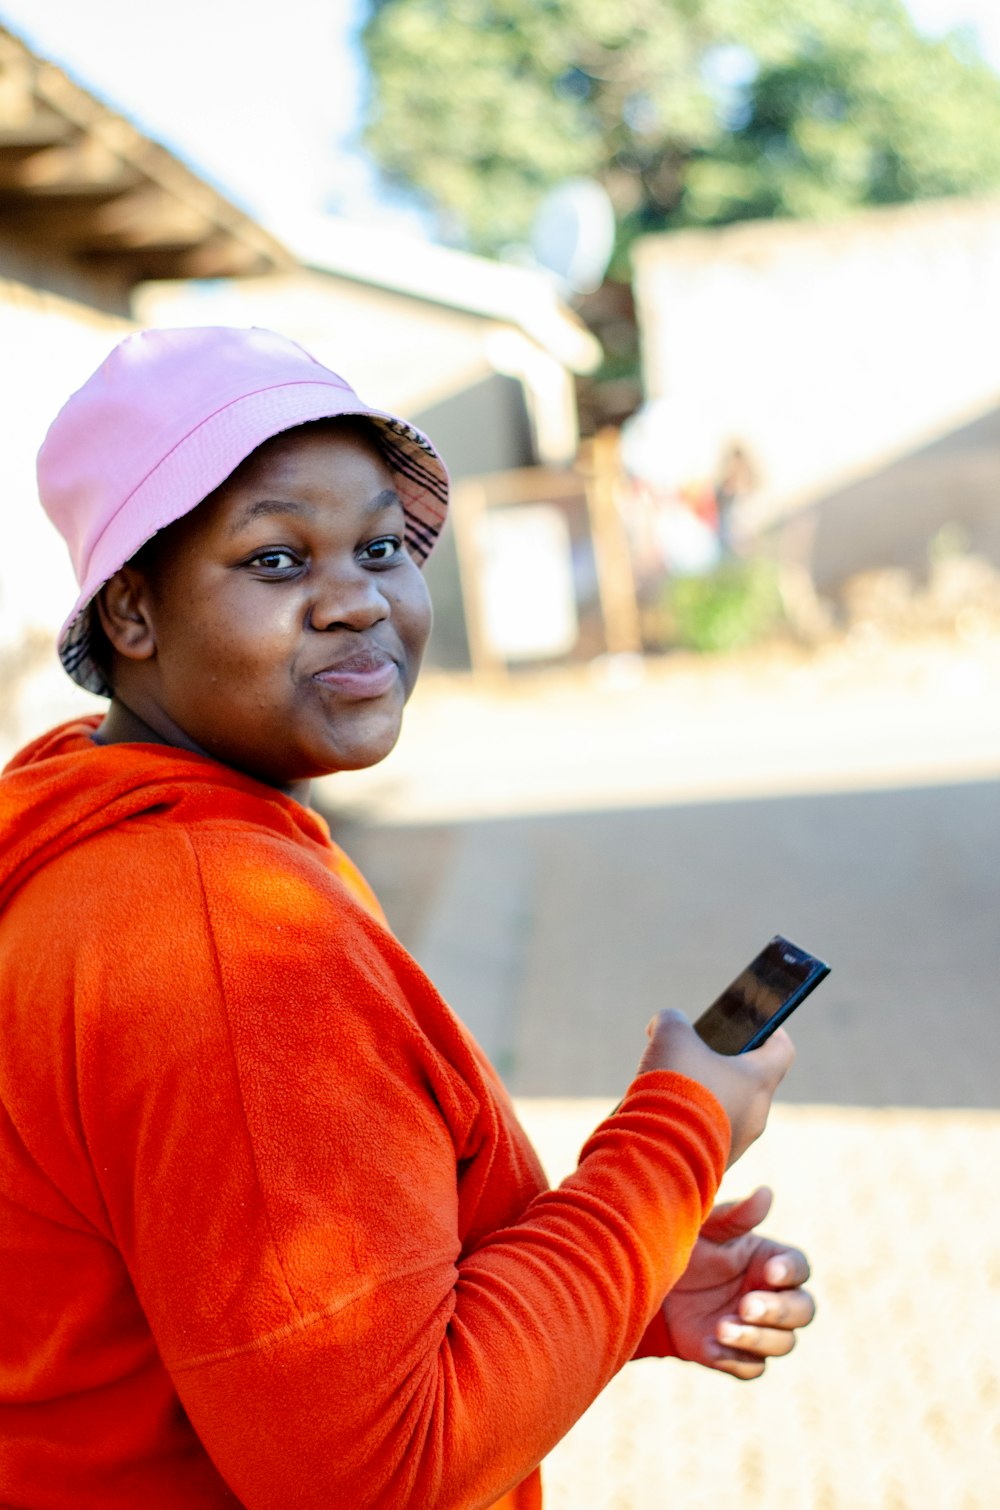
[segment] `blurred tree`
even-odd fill
[[[615,204],[624,243],[639,231],[727,222],[757,216],[820,217],[860,205],[985,190],[1000,185],[1000,81],[960,35],[935,43],[919,36],[898,0],[598,0],[373,0],[363,38],[372,76],[366,141],[390,182],[418,194],[437,216],[447,237],[490,253],[525,240],[537,204],[548,187],[571,175],[590,175],[602,181]]]

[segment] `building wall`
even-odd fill
[[[493,374],[454,398],[413,413],[412,419],[432,438],[445,460],[453,483],[474,475],[530,466],[535,459],[530,421],[521,384],[502,374]],[[427,579],[434,605],[434,626],[426,657],[429,664],[446,669],[467,669],[471,661],[457,553],[452,530],[447,529],[427,565]]]
[[[957,539],[965,548],[1000,569],[1000,412],[998,408],[875,473],[825,497],[780,528],[791,535],[785,543],[793,553],[797,546],[795,531],[802,525],[801,543],[817,589],[833,598],[856,573],[882,568],[902,568],[917,582],[925,580],[934,544],[944,526],[957,526]]]
[[[130,285],[121,270],[112,260],[102,267],[89,267],[32,243],[0,239],[0,278],[38,292],[54,294],[92,311],[128,319],[130,306]]]
[[[493,373],[446,400],[412,410],[408,416],[431,437],[445,459],[451,476],[456,480],[474,475],[528,466],[536,460],[529,416],[522,386],[512,377]]]
[[[829,225],[763,221],[702,233],[683,233],[645,238],[635,248],[635,278],[647,397],[668,399],[671,432],[662,437],[665,448],[691,430],[707,436],[704,449],[718,455],[731,440],[744,443],[758,467],[760,516],[779,515],[875,469],[998,405],[1000,395],[1000,201],[948,201],[869,212]]]
[[[0,488],[7,530],[0,568],[0,758],[6,758],[21,742],[80,710],[104,706],[70,682],[54,655],[55,634],[74,603],[77,590],[66,547],[38,504],[34,458],[56,410],[130,328],[125,320],[67,297],[0,276],[0,412],[3,416],[3,444],[0,448]]]

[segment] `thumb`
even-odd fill
[[[768,1187],[760,1187],[750,1195],[740,1200],[721,1204],[714,1207],[701,1229],[701,1236],[713,1242],[721,1244],[745,1235],[766,1218],[774,1196]]]
[[[653,1039],[660,1028],[665,1028],[671,1023],[680,1022],[690,1027],[690,1020],[678,1008],[662,1008],[649,1021],[646,1028],[647,1038]]]

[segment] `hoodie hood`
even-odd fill
[[[0,778],[0,911],[32,874],[70,848],[107,829],[149,812],[174,812],[181,821],[236,819],[268,827],[294,841],[318,847],[328,854],[331,848],[328,829],[322,818],[281,793],[204,756],[166,746],[135,744],[98,745],[92,738],[101,721],[101,714],[67,723],[34,741],[10,761]]]

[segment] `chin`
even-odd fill
[[[341,746],[324,753],[323,767],[314,774],[332,774],[338,771],[361,770],[376,765],[387,757],[395,747],[399,736],[399,728],[382,737]]]
[[[368,753],[346,754],[337,758],[335,762],[331,761],[312,773],[314,777],[332,775],[342,772],[362,770],[367,769],[381,762],[390,752],[391,747],[378,753]]]

